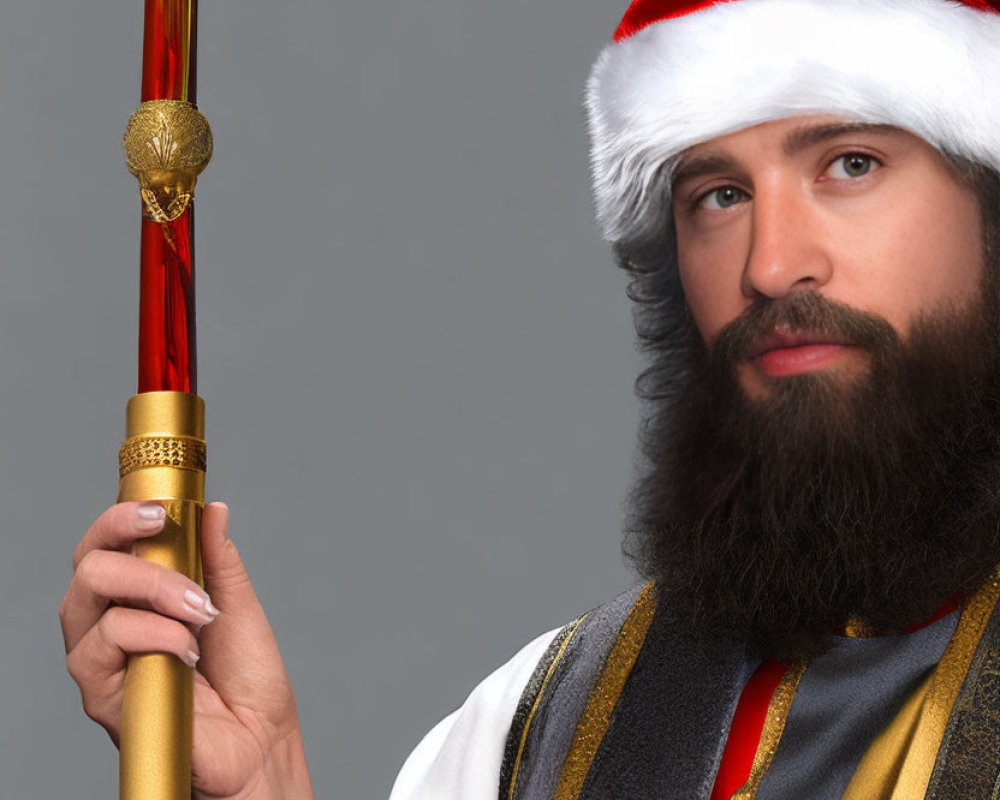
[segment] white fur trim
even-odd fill
[[[614,242],[628,236],[642,220],[656,176],[690,146],[758,123],[809,113],[833,113],[854,120],[893,124],[915,133],[942,150],[1000,168],[1000,16],[946,0],[733,0],[675,19],[661,21],[603,50],[591,71],[587,95],[593,179],[598,218],[606,238]]]

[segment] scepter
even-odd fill
[[[194,288],[194,190],[196,179],[211,157],[213,143],[209,125],[196,106],[196,54],[197,0],[145,0],[141,104],[129,121],[123,138],[127,167],[139,180],[141,200],[141,248],[138,389],[127,405],[126,438],[119,452],[119,501],[159,500],[167,511],[163,532],[135,546],[138,556],[180,572],[202,584],[199,537],[205,474],[204,403],[197,395]],[[193,705],[193,671],[172,654],[156,653],[130,657],[125,679],[120,738],[120,800],[190,800]]]

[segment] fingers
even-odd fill
[[[155,534],[162,530],[166,516],[164,508],[159,503],[125,502],[110,507],[92,524],[76,548],[73,561],[74,570],[89,552],[96,550],[120,550],[128,548],[135,540]]]
[[[108,728],[114,739],[120,713],[120,697],[128,656],[133,654],[159,652],[174,654],[189,666],[194,666],[200,656],[199,646],[195,637],[184,624],[149,611],[113,606],[100,619],[67,655],[67,669],[80,687],[86,713],[93,719]]]
[[[86,713],[110,731],[112,738],[117,740],[124,677],[129,655],[143,653],[170,653],[192,667],[202,654],[195,633],[219,614],[208,593],[186,576],[128,553],[134,543],[163,530],[166,514],[160,503],[119,503],[103,513],[87,531],[74,553],[74,575],[60,608],[69,672],[80,688]],[[242,565],[225,533],[227,509],[223,506],[205,511],[210,536],[223,550],[217,573],[229,578],[222,583],[230,587],[246,580]]]
[[[112,603],[152,610],[198,627],[208,624],[219,613],[205,591],[185,576],[156,564],[120,552],[91,550],[80,561],[60,608],[60,614],[67,653],[71,650],[97,622]]]

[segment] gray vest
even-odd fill
[[[561,777],[578,765],[567,766],[582,743],[590,751],[580,780],[570,788],[560,784],[560,800],[708,800],[735,708],[743,687],[761,661],[759,655],[725,637],[697,639],[659,603],[649,604],[651,618],[638,636],[635,623],[636,611],[652,592],[639,586],[562,629],[543,656],[522,695],[508,735],[499,788],[499,800],[553,800]],[[1000,800],[1000,610],[994,609],[952,711],[925,800]],[[594,725],[593,708],[602,706],[594,688],[597,677],[633,643],[634,658],[622,667],[624,684],[600,725]]]

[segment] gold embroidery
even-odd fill
[[[612,713],[645,640],[656,609],[654,584],[648,584],[631,610],[595,684],[591,690],[575,731],[568,753],[562,767],[554,795],[554,800],[574,800],[578,798],[599,746],[610,724]]]
[[[844,635],[849,638],[872,638],[887,634],[878,630],[869,623],[863,620],[855,618],[850,620],[845,624],[844,631]]]

